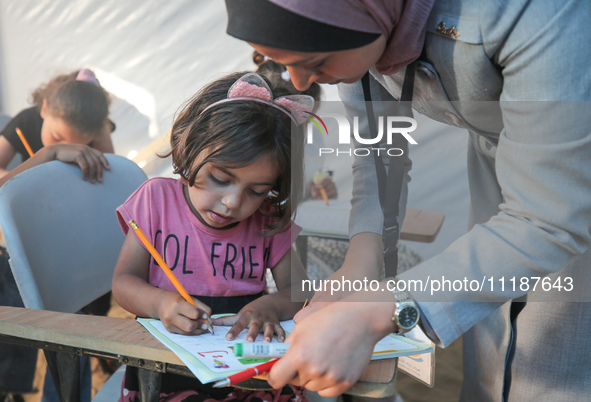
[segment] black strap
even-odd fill
[[[370,80],[369,71],[362,78],[362,83],[368,122],[370,138],[375,138],[377,135],[377,129],[371,96],[370,83],[369,78]],[[375,163],[375,167],[378,180],[379,198],[382,209],[384,208],[385,187],[382,183],[386,183],[387,175],[384,163],[382,158],[378,156],[376,152],[373,153]]]
[[[398,261],[398,251],[397,244],[400,234],[399,211],[400,196],[405,172],[404,165],[407,157],[408,143],[402,136],[394,136],[391,148],[401,148],[404,152],[404,156],[386,156],[389,160],[387,174],[383,159],[383,155],[379,157],[377,152],[373,152],[378,183],[380,204],[384,215],[383,234],[385,272],[387,277],[394,277],[397,271]],[[397,115],[413,117],[411,103],[414,85],[414,75],[416,67],[415,62],[407,66],[401,95],[397,107]],[[371,138],[377,138],[377,131],[371,96],[369,72],[362,79],[362,83],[368,119],[368,124]]]

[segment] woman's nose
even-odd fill
[[[318,76],[314,71],[305,68],[297,67],[288,67],[287,68],[289,72],[290,78],[295,88],[300,91],[304,91],[308,89],[311,85],[313,83],[317,80]]]

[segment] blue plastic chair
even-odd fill
[[[25,307],[65,312],[75,312],[111,290],[111,282],[114,269],[124,238],[116,217],[115,209],[122,204],[135,189],[146,180],[146,174],[133,162],[121,156],[107,154],[107,158],[111,167],[110,171],[105,170],[102,183],[92,183],[82,180],[80,170],[77,165],[54,161],[29,169],[10,180],[0,190],[0,226],[4,234],[12,271]]]
[[[133,162],[121,156],[107,154],[107,158],[111,167],[111,171],[103,171],[103,183],[92,183],[82,180],[80,168],[76,165],[53,161],[32,168],[12,178],[0,190],[0,222],[10,259],[10,266],[25,307],[71,313],[77,311],[110,291],[113,273],[125,237],[119,226],[115,211],[147,178],[144,172]],[[57,373],[58,359],[63,358],[52,352],[44,351],[56,384],[60,383],[53,374]],[[77,359],[68,370],[67,376],[80,374],[80,366]],[[67,389],[60,385],[61,394],[79,394],[79,388]],[[120,374],[118,380],[106,383],[117,392],[121,383]],[[97,396],[96,400],[109,400]]]

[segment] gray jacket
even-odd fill
[[[462,399],[470,401],[531,400],[565,401],[591,399],[591,304],[591,292],[587,288],[591,283],[591,134],[591,1],[517,0],[507,1],[465,0],[437,0],[428,22],[425,52],[418,64],[412,106],[428,117],[469,130],[468,169],[471,198],[471,230],[442,253],[398,277],[421,285],[408,289],[419,305],[434,341],[444,347],[464,334],[464,383]],[[372,158],[358,158],[354,166],[353,208],[350,223],[351,235],[363,232],[381,233],[382,226]],[[375,100],[398,98],[405,71],[386,77],[372,70]],[[434,292],[429,282],[444,277],[451,282],[479,285],[477,290]],[[342,99],[363,99],[358,83],[339,87]]]

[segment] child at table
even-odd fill
[[[275,334],[281,342],[286,336],[278,321],[292,318],[303,304],[291,301],[290,285],[307,277],[301,263],[292,264],[292,241],[301,230],[290,219],[292,207],[296,206],[302,193],[301,189],[303,134],[298,125],[305,120],[302,112],[313,108],[313,98],[303,95],[293,95],[278,83],[271,83],[256,73],[235,73],[214,82],[205,88],[188,103],[176,119],[171,132],[171,153],[175,172],[180,178],[153,178],[144,183],[116,212],[126,237],[113,277],[113,296],[122,307],[138,316],[159,318],[170,332],[198,335],[207,332],[206,319],[217,313],[232,313],[236,315],[213,320],[213,325],[233,325],[225,337],[232,340],[247,327],[247,339],[254,340],[260,331],[268,342]],[[168,373],[163,375],[160,401],[200,401],[208,399],[230,401],[257,400],[270,401],[303,400],[303,388],[291,387],[266,391],[245,391],[238,388],[215,388],[202,384],[196,379],[177,376]],[[133,218],[198,305],[199,309],[183,299],[127,224]],[[139,401],[137,370],[127,367],[120,401]],[[266,268],[271,268],[279,292],[263,295]]]
[[[57,76],[35,90],[32,95],[33,106],[23,110],[8,122],[0,134],[0,185],[15,175],[34,166],[53,160],[76,163],[81,167],[83,179],[88,179],[92,182],[102,181],[102,168],[109,169],[109,165],[103,153],[114,153],[110,135],[115,126],[108,118],[109,100],[108,94],[100,85],[94,73],[87,68],[71,73]],[[10,172],[6,169],[17,152],[21,155],[23,164]],[[32,157],[17,132],[18,127],[33,153]]]
[[[94,73],[87,68],[67,74],[58,75],[36,89],[32,94],[32,107],[23,110],[8,122],[0,133],[0,186],[18,174],[37,165],[54,160],[79,164],[82,172],[82,178],[91,182],[102,181],[102,169],[109,169],[109,164],[102,152],[113,153],[113,147],[110,136],[115,126],[108,118],[109,104],[108,94],[100,85]],[[7,354],[4,346],[0,346],[0,377],[6,371],[10,371],[9,386],[7,390],[29,390],[34,372],[37,353],[20,347],[11,346]],[[2,304],[17,306],[23,305],[11,272],[7,255],[2,255],[0,263],[0,276],[6,278],[0,299]],[[82,357],[82,401],[91,401],[91,374],[90,363],[87,357]],[[104,315],[110,306],[110,296],[106,295],[85,308],[86,312]],[[42,402],[58,401],[58,397],[49,372],[46,374]],[[21,156],[23,163],[11,171],[7,170],[8,165],[18,152]],[[33,154],[29,156],[29,151],[17,133],[18,127]]]

